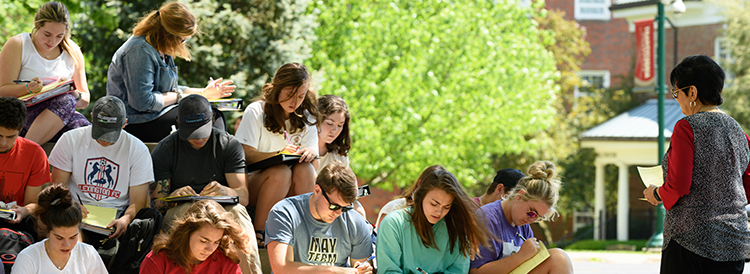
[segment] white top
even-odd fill
[[[61,78],[72,79],[75,69],[75,64],[72,58],[67,52],[63,50],[61,55],[53,60],[47,60],[40,55],[33,44],[29,33],[23,33],[18,35],[22,38],[23,49],[22,50],[22,59],[21,68],[18,79],[23,80],[29,80],[35,77],[44,78]]]
[[[339,161],[343,163],[347,166],[349,166],[349,161],[348,156],[344,156],[336,152],[332,152],[330,151],[325,155],[320,157],[319,160],[319,165],[317,171],[318,175],[322,169],[322,168],[331,163],[334,161]]]
[[[80,197],[84,205],[92,204],[98,206],[125,210],[129,205],[129,187],[140,185],[154,181],[152,159],[148,149],[140,140],[123,130],[116,143],[106,147],[102,146],[91,137],[92,125],[74,129],[63,134],[52,150],[49,157],[50,165],[61,170],[72,173],[68,184],[74,198]]]
[[[284,134],[273,133],[264,127],[264,119],[265,115],[263,109],[265,101],[256,101],[248,106],[244,112],[242,119],[235,135],[238,140],[243,144],[256,148],[260,152],[275,152],[284,148],[287,144]],[[317,127],[315,124],[311,125],[306,125],[302,131],[292,134],[290,130],[291,126],[288,119],[284,124],[293,145],[300,145],[300,148],[307,148],[318,156],[318,140]],[[305,112],[309,121],[315,121],[315,118],[307,111]]]
[[[383,206],[380,210],[376,223],[376,229],[379,227],[379,223],[381,219],[382,216],[394,211],[407,207],[407,203],[405,198],[399,198],[390,201]]]
[[[90,245],[82,242],[78,242],[71,251],[70,257],[64,268],[60,270],[54,265],[45,250],[44,243],[49,239],[45,239],[30,246],[24,249],[18,254],[13,267],[11,273],[16,274],[46,274],[50,273],[77,274],[85,273],[90,274],[99,274],[108,272],[97,251]]]

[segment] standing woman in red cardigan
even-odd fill
[[[673,86],[672,95],[678,102],[685,117],[676,123],[668,150],[661,161],[666,180],[662,187],[649,186],[643,193],[648,201],[655,205],[662,203],[667,211],[664,222],[661,273],[742,273],[746,259],[750,259],[750,232],[744,206],[748,203],[748,191],[750,187],[750,140],[736,121],[717,107],[723,103],[721,95],[725,77],[723,69],[706,55],[694,55],[684,59],[671,71],[670,80]]]

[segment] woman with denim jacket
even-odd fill
[[[129,124],[124,129],[145,142],[157,142],[168,135],[177,124],[177,105],[180,99],[190,94],[201,94],[210,99],[223,98],[231,95],[235,88],[231,81],[213,80],[204,88],[191,88],[178,85],[177,69],[173,57],[178,57],[190,61],[191,57],[184,42],[196,33],[198,20],[184,4],[177,2],[170,2],[145,16],[136,25],[131,36],[116,52],[108,69],[107,94],[119,97],[125,104]],[[214,127],[225,129],[224,116],[214,108]]]

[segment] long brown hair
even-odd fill
[[[458,241],[461,254],[472,259],[479,253],[479,245],[487,245],[488,237],[489,234],[487,229],[476,215],[477,205],[472,201],[454,175],[444,169],[436,169],[422,178],[413,195],[411,221],[414,225],[417,233],[420,237],[424,246],[439,249],[436,245],[431,225],[424,214],[423,202],[428,192],[434,189],[439,189],[444,191],[453,196],[454,200],[447,215],[444,217],[448,232],[450,245],[450,250],[453,251],[456,243]]]
[[[350,116],[347,105],[343,98],[335,95],[325,95],[318,98],[318,109],[320,112],[319,127],[328,116],[339,112],[343,112],[345,119],[344,124],[340,133],[335,140],[326,146],[329,152],[337,153],[343,156],[348,156],[348,152],[351,147],[351,139],[349,130]]]
[[[280,103],[290,99],[297,95],[299,88],[305,83],[310,83],[311,78],[306,67],[298,63],[287,63],[280,67],[276,72],[271,82],[263,86],[262,91],[262,98],[265,102],[264,111],[265,114],[264,123],[265,128],[271,132],[281,134],[284,132],[285,119],[284,111]],[[319,113],[317,107],[317,101],[316,96],[312,89],[309,89],[304,100],[298,109],[294,111],[293,115],[289,115],[290,123],[292,127],[290,133],[302,132],[306,125],[316,125],[317,121],[309,121],[304,111],[308,112],[314,117],[319,117]],[[288,98],[279,98],[282,89],[288,87],[294,87]],[[300,110],[300,115],[296,112]]]
[[[53,1],[45,3],[41,6],[35,15],[34,20],[34,27],[32,32],[32,36],[48,22],[61,23],[66,26],[64,37],[60,44],[61,49],[69,54],[77,67],[84,61],[79,59],[79,54],[73,54],[72,51],[75,46],[71,39],[71,24],[68,10],[65,5],[59,2]]]
[[[179,57],[184,59],[190,61],[192,57],[183,41],[183,37],[188,36],[192,36],[198,32],[198,20],[190,10],[183,3],[177,2],[171,2],[165,4],[160,8],[141,18],[133,30],[133,35],[145,36],[146,41],[157,50],[167,55]]]
[[[176,265],[185,269],[187,274],[191,272],[195,258],[193,256],[189,244],[191,235],[205,225],[224,230],[224,234],[221,239],[218,249],[235,263],[239,263],[239,256],[238,251],[250,254],[248,246],[249,237],[234,220],[232,214],[224,210],[223,207],[213,200],[201,200],[192,205],[184,214],[182,219],[177,219],[167,234],[160,234],[154,242],[152,250],[154,255],[158,254],[162,250],[166,251],[166,255]]]
[[[68,188],[59,184],[53,184],[46,188],[39,193],[38,206],[34,213],[46,227],[47,230],[51,230],[54,227],[68,227],[79,226],[82,220],[82,212],[79,204],[73,201],[72,197]]]
[[[429,175],[437,170],[445,171],[445,168],[440,165],[434,165],[426,168],[420,175],[415,183],[410,186],[404,191],[396,198],[405,198],[408,206],[413,203],[413,197],[414,193],[422,181]]]

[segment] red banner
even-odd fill
[[[635,71],[635,85],[641,87],[650,86],[654,86],[654,27],[653,25],[654,19],[650,17],[649,19],[645,19],[634,21],[637,47],[637,55]]]

